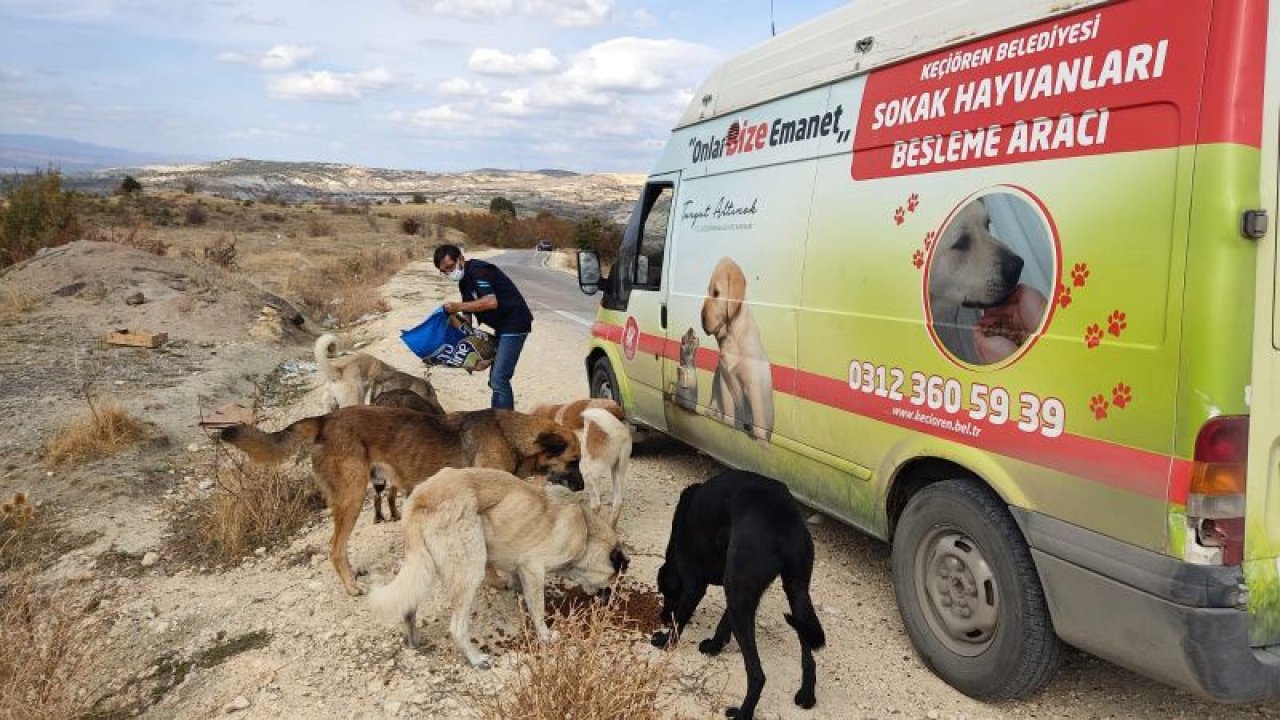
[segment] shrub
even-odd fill
[[[314,518],[323,504],[308,477],[309,473],[297,468],[265,467],[232,461],[220,463],[215,469],[215,489],[211,497],[194,509],[195,523],[188,523],[196,535],[186,537],[184,542],[181,531],[177,541],[185,545],[185,551],[201,559],[225,562],[251,554],[257,547],[270,546],[290,537]]]
[[[145,437],[145,426],[117,404],[109,403],[97,408],[90,402],[88,415],[78,416],[57,429],[45,448],[44,460],[48,465],[55,466],[74,461],[95,459],[107,457]]]
[[[512,201],[502,196],[497,196],[490,201],[489,212],[493,214],[499,214],[506,215],[513,219],[516,218],[516,209]]]
[[[142,184],[132,176],[126,175],[119,185],[119,190],[120,194],[131,194],[139,192],[143,189]]]
[[[208,213],[204,206],[199,204],[195,204],[187,207],[184,216],[184,221],[187,226],[202,226],[208,221]]]
[[[62,190],[62,177],[55,170],[13,177],[3,182],[4,203],[0,206],[0,268],[29,258],[42,248],[64,244],[76,238],[82,230],[77,216],[76,197],[72,194]]]
[[[312,215],[308,220],[308,233],[310,237],[322,237],[335,235],[332,223],[321,217]]]
[[[427,204],[427,199],[425,195],[421,193],[414,193],[412,196],[412,204]]]
[[[225,269],[233,269],[237,264],[237,251],[234,239],[229,239],[224,235],[203,249],[204,258]]]
[[[404,216],[400,222],[400,229],[404,234],[413,235],[418,235],[424,229],[424,222],[419,216]]]

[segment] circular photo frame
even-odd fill
[[[1051,320],[1054,308],[1054,293],[1062,265],[1057,229],[1042,202],[1030,192],[1014,186],[998,186],[964,198],[949,214],[936,234],[926,261],[923,290],[926,325],[936,347],[953,362],[965,368],[987,370],[1005,367],[1018,360],[1033,346]]]

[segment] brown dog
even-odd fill
[[[438,402],[432,402],[408,388],[399,388],[381,392],[375,396],[370,404],[377,406],[402,408],[439,416],[445,415]],[[393,520],[398,520],[400,516],[397,506],[398,491],[394,485],[390,487],[387,497],[388,516],[384,517],[382,510],[383,491],[387,490],[388,480],[380,474],[377,466],[375,466],[371,478],[374,495],[373,505],[374,509],[374,523],[384,522],[388,517]]]
[[[701,312],[701,322],[705,333],[715,338],[719,344],[720,354],[713,380],[710,410],[714,417],[750,433],[758,439],[767,441],[771,437],[774,419],[772,376],[770,364],[760,332],[746,299],[747,279],[739,265],[729,257],[720,260],[713,270]]]
[[[331,562],[347,592],[356,596],[364,591],[356,582],[347,556],[347,542],[357,519],[371,475],[375,470],[399,490],[406,493],[445,467],[486,467],[504,470],[520,476],[546,472],[551,481],[579,491],[583,486],[578,466],[580,450],[574,433],[549,420],[506,410],[481,410],[438,417],[403,409],[356,405],[316,417],[304,418],[277,432],[268,433],[244,424],[223,429],[221,439],[245,452],[255,463],[278,464],[304,448],[309,449],[317,482],[334,516],[334,532],[331,543]]]
[[[578,439],[582,454],[580,466],[585,488],[589,494],[591,509],[598,510],[602,504],[602,488],[609,484],[612,488],[610,522],[615,528],[619,518],[623,499],[624,480],[629,468],[633,445],[630,428],[625,421],[625,414],[619,404],[607,399],[591,398],[558,405],[541,405],[534,408],[530,414],[554,420],[573,431]]]

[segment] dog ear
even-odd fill
[[[568,443],[563,436],[555,432],[547,430],[542,432],[537,435],[535,441],[540,448],[549,456],[558,456],[563,455],[568,448]]]
[[[729,320],[735,319],[740,312],[745,299],[747,281],[745,275],[737,263],[727,257],[724,263],[725,288],[721,299],[726,301],[726,315]]]

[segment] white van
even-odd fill
[[[1280,9],[1263,0],[955,0],[860,0],[734,58],[712,73],[681,118],[630,220],[619,258],[603,283],[593,254],[581,257],[580,284],[604,295],[585,362],[593,394],[620,400],[633,420],[679,438],[727,463],[781,479],[805,503],[893,544],[894,584],[905,627],[924,662],[960,691],[983,699],[1026,695],[1050,678],[1066,642],[1177,687],[1228,701],[1280,696],[1280,328],[1276,304],[1275,204],[1280,110]]]

